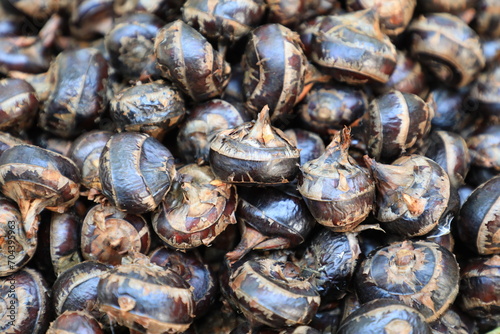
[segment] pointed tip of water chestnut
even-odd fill
[[[368,155],[364,155],[363,158],[364,161],[367,167],[371,170],[373,170],[374,166],[376,163],[375,159],[370,158]]]
[[[272,128],[271,123],[269,111],[270,111],[269,106],[265,105],[259,113],[252,128],[249,133],[249,137],[255,138],[264,145],[266,145],[271,142],[275,139],[275,135]]]
[[[371,171],[373,177],[376,181],[378,187],[380,191],[385,192],[390,192],[398,190],[400,188],[405,188],[412,184],[415,176],[412,168],[408,168],[407,166],[390,165],[376,162],[375,159],[372,159],[365,155],[364,158],[366,164]]]
[[[270,117],[269,113],[270,109],[268,105],[265,105],[260,112],[259,112],[255,123],[268,123],[269,125],[270,121]]]
[[[343,157],[347,157],[349,148],[351,143],[351,131],[349,127],[345,127],[336,133],[333,137],[331,141],[325,149],[324,157],[328,157],[340,150]]]

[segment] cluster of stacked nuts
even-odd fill
[[[426,333],[443,334],[487,333],[500,326],[500,1],[491,0],[1,0],[0,5],[0,333],[84,333],[289,334]]]

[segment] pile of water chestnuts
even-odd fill
[[[491,0],[213,0],[0,0],[0,332],[18,334],[139,334],[183,333],[188,334],[359,334],[480,334],[500,331],[500,2]]]

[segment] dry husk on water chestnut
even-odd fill
[[[337,232],[344,232],[352,230],[366,218],[372,210],[375,193],[375,185],[372,178],[366,170],[358,165],[348,153],[350,142],[350,130],[345,128],[337,134],[327,148],[325,153],[317,159],[308,162],[301,167],[301,172],[299,176],[298,188],[311,212],[319,223]]]
[[[229,270],[227,293],[230,299],[240,310],[253,327],[264,325],[275,328],[298,325],[305,325],[309,323],[317,312],[320,302],[320,297],[315,288],[298,266],[288,260],[287,256],[278,253],[268,256],[249,256],[235,263]]]
[[[81,226],[81,248],[83,257],[87,260],[93,260],[107,264],[116,265],[121,264],[122,257],[135,252],[148,253],[151,241],[150,232],[147,222],[141,215],[126,213],[113,206],[99,204],[89,210]]]
[[[357,294],[362,304],[380,298],[387,298],[399,300],[407,305],[415,308],[423,314],[427,322],[432,322],[440,317],[454,301],[458,293],[459,285],[459,267],[454,255],[446,249],[433,242],[419,241],[407,241],[400,243],[395,243],[376,250],[369,254],[356,273],[355,280]]]
[[[124,132],[112,136],[106,144],[100,156],[99,169],[99,175],[103,193],[111,203],[120,210],[138,214],[154,210],[159,204],[169,189],[176,174],[173,157],[169,150],[154,138],[146,134],[134,132]]]
[[[4,152],[0,157],[0,185],[2,193],[16,202],[19,206],[27,238],[33,238],[37,233],[39,221],[38,215],[44,208],[58,212],[63,212],[74,204],[79,196],[80,173],[75,163],[66,157],[51,151],[32,145],[16,145]]]
[[[402,156],[390,165],[379,163],[365,156],[366,163],[370,168],[376,183],[377,192],[376,199],[375,216],[385,231],[408,237],[422,236],[430,232],[442,220],[448,221],[454,218],[459,208],[459,203],[456,189],[452,187],[447,173],[442,168],[429,158],[418,155]]]
[[[0,196],[0,276],[7,276],[21,269],[34,255],[37,245],[37,236],[35,235],[29,238],[26,235],[22,218],[18,208],[12,201]]]
[[[152,216],[152,225],[159,237],[170,246],[177,249],[189,249],[203,245],[208,246],[221,233],[226,229],[228,225],[236,223],[235,213],[237,202],[237,196],[235,186],[222,181],[214,175],[209,166],[199,166],[195,164],[190,164],[178,169],[177,178],[166,196]]]
[[[269,115],[269,107],[265,105],[255,121],[245,123],[235,128],[222,131],[212,140],[209,156],[210,165],[215,175],[225,182],[248,185],[269,185],[287,183],[295,178],[299,169],[300,155],[299,150],[295,147],[281,130],[271,126]]]
[[[180,276],[170,269],[165,269],[151,263],[146,256],[135,258],[112,269],[106,274],[101,277],[97,287],[99,306],[100,310],[106,312],[112,321],[143,333],[156,334],[181,332],[188,329],[194,318],[194,310],[195,304],[191,286]]]

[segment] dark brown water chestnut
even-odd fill
[[[57,212],[64,212],[67,208],[72,206],[79,197],[79,189],[80,173],[74,162],[62,155],[31,145],[24,144],[14,146],[1,154],[0,159],[0,180],[1,190],[4,195],[14,200],[19,206],[26,236],[30,238],[35,236],[39,223],[38,214],[45,208]]]
[[[283,119],[291,114],[294,106],[298,101],[300,95],[304,88],[307,63],[307,59],[301,47],[299,35],[291,30],[279,24],[267,24],[259,27],[251,32],[242,61],[244,73],[243,87],[246,99],[246,107],[254,113],[258,112],[267,105],[270,107],[272,120]]]
[[[458,223],[456,224],[459,237],[465,246],[466,245],[476,253],[480,255],[500,254],[500,175],[492,178],[475,189],[466,200],[461,209]]]
[[[390,165],[382,164],[366,157],[365,161],[370,168],[376,183],[377,194],[375,211],[377,220],[382,223],[382,227],[385,231],[407,237],[422,236],[429,232],[438,225],[440,220],[452,220],[458,212],[459,206],[458,195],[450,183],[449,178],[445,170],[432,160],[420,155],[402,156]]]
[[[356,233],[336,233],[324,228],[309,241],[305,252],[302,259],[303,266],[310,269],[314,274],[314,283],[321,297],[321,304],[323,308],[327,308],[336,301],[342,299],[346,294],[347,290],[350,286],[361,252]]]
[[[156,36],[154,48],[158,66],[166,78],[174,83],[186,94],[194,100],[198,102],[207,100],[221,95],[229,79],[231,67],[224,59],[223,55],[214,49],[210,43],[197,31],[187,24],[180,20],[177,20],[168,24],[161,29]]]
[[[434,321],[440,317],[454,301],[458,293],[459,283],[459,267],[454,255],[444,248],[433,242],[419,241],[412,242],[407,240],[401,243],[395,243],[372,252],[362,263],[356,274],[355,281],[357,289],[357,294],[362,304],[380,298],[388,298],[398,300],[420,311],[428,322]]]
[[[415,151],[419,143],[429,133],[434,112],[432,106],[416,95],[397,91],[391,91],[372,100],[369,106],[368,111],[364,116],[363,123],[365,130],[364,135],[369,155],[379,161],[384,161],[391,162],[404,153],[411,153]]]
[[[19,79],[4,79],[0,81],[0,130],[13,130],[17,132],[27,129],[30,127],[34,120],[38,110],[38,99],[32,86],[26,81]]]
[[[0,276],[7,276],[19,270],[32,258],[35,253],[37,245],[37,235],[27,238],[23,222],[19,210],[15,204],[9,200],[0,196],[0,251]]]
[[[68,6],[68,12],[72,14],[69,17],[69,28],[71,35],[80,40],[92,40],[103,36],[110,31],[113,25],[113,19],[114,15],[113,10],[113,1],[105,0],[82,0],[78,1],[69,1]]]
[[[417,1],[415,0],[392,0],[388,1],[380,0],[347,0],[346,4],[348,11],[355,11],[373,8],[375,8],[380,19],[380,27],[383,33],[384,33],[391,37],[396,37],[404,31],[412,18]]]
[[[458,134],[452,132],[442,131],[435,131],[429,136],[425,151],[425,156],[432,159],[446,171],[449,177],[451,184],[456,188],[464,184],[464,181],[470,167],[470,154],[465,140]]]
[[[396,66],[396,48],[391,42],[388,36],[381,32],[378,16],[374,8],[340,15],[319,17],[313,31],[311,43],[311,60],[319,66],[321,70],[331,75],[337,80],[351,84],[362,84],[370,81],[373,82],[386,83]]]
[[[165,134],[179,124],[186,112],[185,107],[185,103],[180,91],[174,86],[163,81],[156,81],[154,82],[137,85],[124,89],[111,100],[110,105],[110,115],[119,131],[134,131],[146,133],[161,141]]]
[[[108,65],[100,51],[94,48],[85,48],[78,50],[61,52],[50,66],[49,73],[49,80],[52,84],[52,91],[40,112],[39,127],[51,133],[63,137],[73,137],[78,135],[85,129],[93,129],[96,120],[104,110],[106,105],[105,94],[106,84],[105,82],[108,76]]]
[[[458,309],[452,306],[437,320],[431,323],[430,324],[433,334],[467,334],[475,332],[475,325],[470,318],[466,317],[464,313],[459,311]]]
[[[285,131],[284,132],[290,140],[300,151],[300,166],[304,165],[308,161],[318,158],[325,152],[325,145],[321,137],[316,133],[298,128],[293,128]]]
[[[479,75],[478,79],[472,84],[469,97],[473,103],[477,106],[477,111],[483,115],[490,118],[494,123],[500,123],[500,100],[498,97],[500,94],[500,66],[495,66]]]
[[[460,292],[458,300],[460,308],[469,315],[478,318],[490,318],[498,320],[500,317],[500,296],[498,292],[498,287],[500,284],[500,255],[492,255],[494,256],[484,257],[472,258],[467,261],[461,271]]]
[[[426,100],[427,103],[433,106],[434,112],[434,116],[431,121],[432,126],[434,130],[441,130],[458,132],[463,129],[467,109],[471,106],[468,106],[468,101],[466,97],[468,91],[467,87],[459,90],[442,86],[438,86],[430,92]],[[469,100],[469,102],[474,102]]]
[[[75,265],[58,276],[52,288],[52,301],[54,310],[57,317],[67,311],[87,311],[96,319],[103,324],[109,325],[109,320],[105,313],[99,311],[97,301],[97,286],[101,277],[111,269],[111,266],[92,261],[86,261]]]
[[[75,162],[81,173],[82,180],[81,182],[84,187],[88,189],[94,189],[102,191],[102,189],[99,177],[99,164],[100,156],[105,145],[112,135],[113,133],[109,131],[94,130],[85,133],[81,135],[73,141],[68,153],[68,156]]]
[[[187,0],[182,7],[183,20],[202,33],[203,35],[212,40],[217,40],[225,42],[234,42],[246,35],[261,22],[264,17],[266,6],[264,0],[241,0],[237,1],[225,0],[218,0],[214,2],[207,0]]]
[[[476,14],[472,23],[474,29],[481,37],[485,37],[496,38],[500,37],[500,17],[498,14],[500,10],[500,6],[498,2],[494,0],[476,0]]]
[[[431,334],[433,332],[427,323],[424,316],[417,310],[404,304],[404,303],[388,299],[377,299],[364,304],[352,313],[341,323],[337,332],[338,334],[369,333],[376,333],[399,334],[403,333],[422,334]]]
[[[111,270],[100,279],[97,289],[100,310],[106,312],[112,321],[142,333],[149,333],[153,334],[181,332],[188,329],[194,318],[194,300],[191,286],[184,279],[172,270],[162,268],[150,262],[147,257],[137,257],[129,263],[125,263]]]
[[[180,125],[180,129],[177,138],[177,144],[185,159],[189,162],[195,162],[202,164],[208,161],[210,146],[212,140],[218,132],[241,125],[245,121],[242,114],[235,105],[220,99],[214,99],[198,105],[189,111],[185,121]]]
[[[301,167],[298,183],[298,188],[311,212],[318,222],[336,232],[344,232],[352,230],[366,218],[372,209],[375,193],[375,184],[367,171],[358,165],[348,153],[350,142],[350,129],[345,128],[335,136],[323,155],[316,159],[308,162]]]
[[[466,23],[456,16],[445,13],[437,13],[419,17],[410,24],[408,30],[412,35],[411,54],[444,84],[453,87],[462,87],[473,81],[479,72],[484,67],[485,62],[478,36]]]
[[[235,263],[229,272],[228,293],[233,302],[248,320],[252,327],[264,325],[274,328],[279,328],[287,326],[306,325],[311,321],[320,304],[320,297],[314,287],[299,268],[285,256],[278,257],[274,256],[252,256]]]
[[[268,250],[273,249],[293,248],[302,243],[308,236],[315,224],[315,220],[307,208],[299,193],[293,189],[283,187],[266,189],[264,193],[258,188],[246,188],[242,187],[238,190],[239,200],[236,215],[242,231],[241,241],[234,250],[225,255],[231,262],[235,262],[252,249]]]
[[[343,84],[338,83],[336,84],[315,84],[298,108],[300,119],[305,128],[309,129],[325,137],[330,137],[332,129],[340,129],[351,124],[356,120],[362,117],[368,106],[368,99],[366,94],[363,90]]]
[[[56,318],[55,322],[52,322],[46,334],[104,334],[102,326],[99,322],[88,313],[84,311],[67,311],[62,314]]]
[[[423,98],[428,94],[428,87],[427,78],[420,63],[412,59],[406,52],[398,50],[397,53],[397,60],[396,67],[386,84],[382,85],[373,85],[374,90],[380,94],[386,93],[392,90],[396,90],[405,93],[409,93],[417,95]]]
[[[14,37],[6,37],[0,38],[0,73],[5,75],[9,73],[9,71],[17,71],[29,73],[40,73],[45,71],[49,68],[51,57],[49,50],[41,39],[36,37],[18,36]]]
[[[152,77],[159,77],[159,71],[156,67],[156,60],[154,54],[154,40],[157,33],[165,23],[156,16],[148,13],[135,13],[133,14],[121,17],[115,21],[113,27],[105,36],[104,43],[109,56],[111,66],[126,80],[143,80]]]
[[[152,224],[155,231],[164,242],[177,249],[189,249],[204,245],[208,246],[218,235],[226,229],[228,225],[236,223],[235,213],[237,201],[236,187],[222,181],[214,175],[209,166],[199,166],[195,164],[190,164],[178,169],[178,176],[171,189],[152,216]]]
[[[474,166],[492,169],[497,175],[500,171],[500,124],[488,124],[479,128],[470,135],[466,140],[471,156],[471,164]]]
[[[99,204],[90,209],[82,223],[81,232],[81,248],[83,257],[87,260],[92,260],[112,265],[116,265],[121,264],[122,257],[138,252],[145,254],[148,252],[151,242],[150,230],[146,221],[142,216],[123,212],[112,206],[104,206]]]
[[[44,334],[48,328],[51,317],[50,298],[49,287],[42,275],[34,269],[25,268],[20,271],[9,276],[0,278],[0,302],[2,305],[0,316],[0,331],[4,333],[23,334],[27,333],[36,334]]]
[[[167,193],[176,174],[173,157],[169,150],[154,138],[146,134],[133,132],[125,132],[111,136],[101,154],[99,165],[99,176],[103,193],[112,204],[121,210],[136,214],[154,210]]]
[[[0,132],[0,155],[6,150],[16,145],[22,144],[26,144],[27,143],[23,140],[18,138],[6,132]]]
[[[225,182],[249,185],[255,184],[270,185],[290,182],[295,178],[299,170],[298,166],[300,159],[299,150],[295,147],[281,130],[270,125],[269,109],[266,105],[259,114],[256,121],[248,122],[237,127],[219,132],[211,143],[209,155],[210,165],[215,175]]]
[[[66,213],[52,213],[50,223],[50,256],[54,272],[57,276],[73,266],[83,261],[80,251],[80,241],[81,221],[78,215],[73,211]]]
[[[162,246],[151,252],[149,255],[151,262],[165,268],[171,269],[182,277],[190,284],[193,289],[193,293],[195,304],[194,314],[197,318],[202,316],[207,313],[216,300],[218,289],[217,281],[213,273],[210,269],[208,265],[204,263],[198,253],[192,252],[179,252],[166,246]]]

